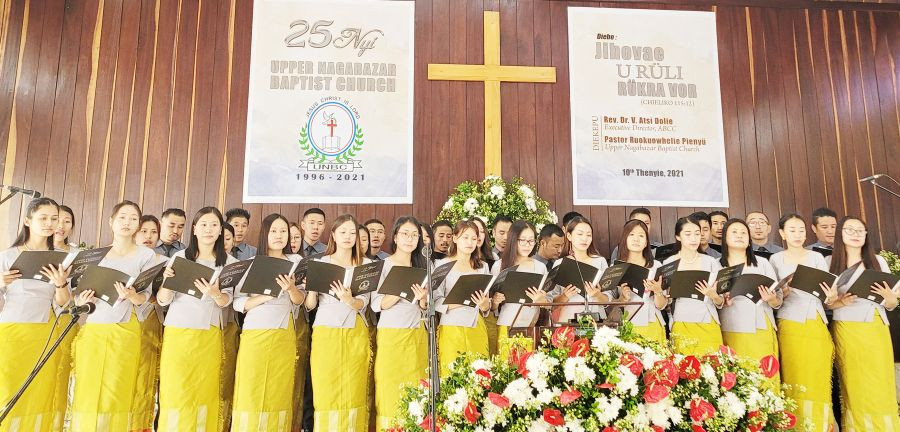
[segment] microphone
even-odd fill
[[[858,182],[862,183],[865,182],[872,181],[884,176],[884,174],[876,174],[871,176],[859,179]]]
[[[430,245],[426,245],[426,246],[422,248],[421,253],[425,258],[430,258],[432,254],[432,250]]]
[[[39,198],[43,195],[40,192],[33,190],[24,189],[19,187],[13,186],[1,186],[14,194],[19,193],[26,196],[31,196],[34,198]]]
[[[65,309],[62,313],[64,314],[77,315],[75,316],[84,314],[87,315],[93,313],[96,309],[96,304],[90,302],[80,306],[71,306]]]

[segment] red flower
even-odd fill
[[[654,383],[646,387],[644,393],[644,398],[645,402],[650,403],[656,403],[661,401],[669,395],[670,391],[668,387],[658,384]]]
[[[527,351],[520,346],[513,346],[510,351],[508,360],[510,365],[517,366],[522,356],[526,355]]]
[[[697,379],[700,375],[700,362],[698,358],[694,356],[686,356],[679,364],[679,377],[682,379],[692,380]]]
[[[581,357],[585,356],[590,349],[590,341],[584,338],[580,338],[573,343],[569,352],[568,357]]]
[[[480,418],[481,414],[478,410],[476,406],[470,401],[469,401],[464,409],[464,416],[468,422],[473,424]]]
[[[391,427],[387,429],[386,428],[386,432],[404,432],[403,428],[399,426],[394,426],[396,427]]]
[[[582,394],[576,389],[567,390],[563,391],[560,395],[560,400],[563,405],[567,405],[581,397]]]
[[[783,417],[781,421],[776,424],[776,427],[781,430],[791,429],[795,427],[797,422],[796,416],[792,413],[787,411],[782,411],[782,415]]]
[[[425,379],[420,379],[419,384],[419,386],[426,388],[430,388],[430,383]]]
[[[732,372],[725,372],[722,379],[720,384],[723,389],[727,391],[733,388],[736,383],[736,374]]]
[[[604,432],[619,432],[618,428],[617,428],[614,426],[607,426],[601,431]]]
[[[664,432],[664,430],[663,428],[659,426],[654,425],[650,427],[652,428],[654,432]]]
[[[596,386],[599,388],[604,389],[608,389],[610,390],[615,389],[615,384],[613,383],[606,382],[598,385]]]
[[[489,392],[488,397],[491,403],[500,408],[504,409],[509,407],[510,403],[509,399],[497,393]]]
[[[678,382],[679,376],[679,370],[671,359],[663,360],[657,361],[649,372],[644,375],[644,383],[648,386],[655,383],[671,388]]]
[[[643,365],[639,359],[639,358],[632,354],[627,353],[620,356],[620,364],[627,367],[635,376],[639,376],[643,370]]]
[[[706,432],[706,430],[699,424],[695,423],[691,425],[692,431],[693,432]]]
[[[533,354],[533,352],[528,352],[523,355],[519,357],[518,366],[517,372],[524,378],[527,378],[528,372],[526,365],[527,361]]]
[[[721,345],[719,349],[720,352],[727,355],[732,357],[736,356],[736,353],[734,349],[729,346],[725,345]]]
[[[482,378],[482,386],[486,388],[490,387],[491,373],[485,369],[482,368],[475,371],[476,375]]]
[[[761,413],[758,411],[752,411],[747,414],[748,424],[748,432],[759,432],[765,425],[765,420],[761,417]]]
[[[555,409],[547,408],[543,410],[543,420],[549,424],[553,426],[562,426],[565,422],[560,411]]]
[[[696,398],[690,401],[689,407],[690,411],[689,412],[691,418],[694,422],[701,423],[706,420],[715,416],[716,411],[713,405],[709,402],[701,398]]]
[[[778,359],[772,355],[767,355],[760,360],[760,368],[763,374],[767,378],[771,378],[778,374],[779,368],[780,367]]]
[[[719,359],[717,355],[712,354],[708,354],[703,357],[703,360],[711,365],[714,369],[718,369],[719,368],[721,364]]]
[[[551,338],[551,343],[554,347],[558,348],[562,348],[566,347],[570,345],[574,342],[575,338],[575,331],[573,327],[569,326],[562,326],[553,331]]]
[[[424,419],[418,426],[426,430],[431,430],[432,424],[432,414],[429,413]],[[440,432],[440,425],[444,423],[444,420],[439,417],[435,426],[435,431]]]

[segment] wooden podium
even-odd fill
[[[599,325],[614,328],[620,327],[625,320],[629,321],[645,304],[641,301],[632,301],[630,302],[574,302],[552,303],[522,303],[521,306],[539,307],[539,312],[532,321],[531,325],[524,327],[510,327],[508,331],[509,337],[524,336],[532,339],[535,347],[540,346],[544,331],[567,325],[575,326],[577,331],[580,325],[577,321],[580,316],[593,313],[587,312],[577,313],[574,320],[567,322],[562,322],[554,320],[551,313],[547,308],[551,308],[567,306],[603,306],[607,318],[600,320],[595,320]],[[627,306],[637,306],[636,312],[627,318],[624,310]],[[513,320],[514,324],[522,310],[521,307]]]

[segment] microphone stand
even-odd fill
[[[878,189],[881,189],[894,196],[895,197],[900,198],[900,194],[899,194],[888,189],[884,186],[878,183],[876,179],[873,179],[869,181],[869,182]]]
[[[23,395],[25,391],[35,378],[39,372],[48,361],[66,336],[78,321],[80,314],[73,312],[72,318],[66,327],[58,337],[47,353],[40,359],[21,387],[4,407],[2,407],[2,413],[0,413],[0,425],[2,425],[4,420],[10,413],[15,405]]]
[[[422,248],[422,253],[426,258],[426,268],[427,282],[426,287],[428,295],[428,305],[425,315],[425,325],[428,332],[428,365],[430,385],[429,386],[429,402],[431,417],[430,432],[437,432],[436,417],[437,397],[440,385],[438,354],[437,339],[437,329],[435,313],[435,306],[434,289],[432,281],[432,275],[434,263],[431,259],[432,250],[430,246]]]
[[[10,194],[0,200],[0,205],[1,205],[9,200],[15,196],[19,191],[14,189],[12,190],[11,190]],[[3,419],[1,418],[0,418],[1,421]]]

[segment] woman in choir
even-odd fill
[[[774,310],[781,307],[784,294],[773,286],[757,286],[760,302],[755,302],[744,296],[732,297],[726,294],[726,303],[720,311],[723,342],[734,349],[737,354],[758,361],[768,355],[778,358],[778,347]],[[724,268],[744,264],[742,274],[756,274],[765,276],[777,281],[777,275],[768,260],[756,256],[752,250],[749,234],[749,226],[742,219],[729,219],[722,230],[722,256],[719,261]],[[774,391],[780,388],[780,378],[777,374],[767,382]]]
[[[784,289],[783,304],[777,311],[777,333],[780,356],[782,381],[788,385],[784,390],[786,395],[797,401],[798,407],[796,411],[799,423],[812,422],[814,432],[825,432],[836,426],[832,406],[832,363],[834,356],[834,345],[827,326],[828,322],[823,305],[823,300],[805,291],[791,288],[789,283]],[[795,213],[788,213],[779,220],[779,233],[788,248],[771,256],[769,260],[779,281],[793,275],[799,264],[825,271],[829,270],[822,254],[803,248],[807,235],[805,219]],[[836,296],[836,290],[824,284],[823,290]]]
[[[223,350],[220,392],[222,400],[222,409],[224,425],[223,430],[229,430],[231,423],[232,404],[234,395],[235,375],[236,362],[238,351],[240,329],[235,310],[230,307],[224,307],[222,311],[222,321],[224,326],[222,331],[223,341]],[[225,223],[222,230],[225,251],[230,256],[234,256],[235,238],[234,227],[229,223]]]
[[[353,296],[350,288],[337,281],[331,285],[334,296],[326,294],[309,295],[304,302],[308,311],[318,307],[313,326],[310,358],[312,377],[315,431],[368,431],[368,369],[372,356],[365,312],[369,299],[369,294]],[[337,218],[332,225],[330,238],[325,254],[320,261],[350,268],[372,261],[364,257],[357,232],[359,224],[352,215],[345,214]]]
[[[140,228],[138,233],[136,234],[135,239],[136,244],[151,248],[151,249],[155,247],[159,240],[160,224],[159,220],[153,215],[143,215],[140,220]]]
[[[671,337],[677,353],[685,355],[702,355],[718,350],[723,343],[717,308],[724,305],[725,299],[717,293],[715,283],[701,281],[697,283],[696,290],[703,295],[703,299],[680,298],[674,301],[671,333]],[[663,265],[679,260],[677,271],[697,270],[710,272],[710,281],[714,280],[721,266],[715,258],[698,252],[701,238],[700,221],[692,217],[683,217],[676,220],[675,235],[680,252],[665,260]]]
[[[846,293],[866,268],[889,273],[888,263],[881,257],[875,254],[867,237],[867,227],[861,219],[847,215],[838,223],[830,269],[831,273],[840,275],[848,270],[854,273],[844,284],[839,280],[837,288],[839,295],[836,299],[830,294],[825,306],[834,310],[832,331],[835,345],[837,368],[840,375],[842,414],[842,430],[900,430],[900,417],[898,417],[892,345],[886,312],[895,309],[899,303],[896,288],[883,283],[876,283],[871,286],[870,293],[880,295],[884,299],[881,304]]]
[[[480,259],[484,262],[488,270],[494,265],[495,261],[493,253],[490,246],[490,242],[487,239],[487,230],[485,222],[478,217],[472,217],[468,220],[474,223],[478,228],[478,241],[476,250]],[[498,320],[496,313],[497,307],[499,303],[495,305],[492,300],[492,312],[483,318],[488,335],[489,354],[494,355],[498,353],[498,339],[499,335]]]
[[[299,225],[295,222],[290,222],[290,248],[292,254],[302,255],[302,245],[303,235],[302,230]]]
[[[199,298],[164,288],[159,289],[157,298],[160,305],[170,305],[164,322],[165,328],[162,345],[160,371],[159,418],[159,431],[182,432],[201,430],[223,430],[224,419],[229,413],[224,412],[224,402],[220,391],[222,379],[223,339],[222,330],[224,323],[222,309],[230,305],[232,301],[232,288],[220,289],[218,283],[199,279],[193,284],[203,295]],[[213,207],[204,207],[197,212],[191,223],[191,237],[187,248],[174,254],[165,272],[167,279],[176,276],[171,264],[179,257],[213,268],[219,268],[238,260],[225,252],[223,230],[224,220],[219,210]]]
[[[119,297],[111,306],[106,302],[95,298],[91,286],[78,286],[83,290],[76,298],[77,305],[93,301],[97,309],[87,317],[75,340],[74,370],[75,382],[72,409],[72,431],[120,431],[131,430],[139,426],[134,422],[148,414],[140,411],[136,398],[140,362],[144,361],[141,356],[141,321],[148,316],[146,305],[150,301],[151,289],[138,293],[132,288],[117,283],[115,287]],[[98,265],[118,270],[133,277],[156,264],[156,254],[152,249],[134,244],[134,237],[138,230],[141,211],[138,205],[129,201],[124,201],[114,206],[109,223],[114,235],[112,248]]]
[[[73,248],[77,249],[77,245],[69,243],[69,237],[75,225],[75,220],[74,213],[71,208],[65,205],[59,205],[59,215],[58,224],[54,233],[54,249],[60,251],[69,252],[73,250]]]
[[[226,223],[223,227],[223,231],[224,245],[226,253],[230,255],[235,256],[234,245],[235,247],[234,240],[235,233],[233,227],[230,223]],[[232,228],[227,228],[230,226]]]
[[[562,255],[597,268],[601,272],[608,268],[608,264],[605,258],[599,254],[593,242],[593,229],[591,224],[586,218],[579,216],[569,221],[566,227],[566,243]],[[608,302],[617,295],[617,289],[604,292],[586,280],[583,288],[572,285],[564,287],[557,285],[553,292],[555,295],[553,303],[564,303],[568,302],[581,303],[585,302],[585,293],[592,302]],[[558,306],[554,311],[555,322],[563,322],[574,319],[575,313],[583,311],[584,306]],[[590,306],[591,311],[598,312],[605,318],[605,312],[603,306]]]
[[[408,299],[393,295],[387,295],[376,292],[372,293],[371,310],[380,313],[377,336],[377,350],[374,370],[375,388],[376,427],[379,432],[390,428],[390,421],[398,415],[398,405],[401,395],[398,390],[403,384],[414,385],[426,376],[428,344],[427,337],[422,321],[422,312],[427,306],[427,290],[418,284],[414,284],[411,288],[414,294],[413,298]],[[409,215],[396,219],[392,232],[392,237],[394,244],[394,253],[385,260],[381,276],[382,283],[393,267],[409,267],[424,268],[426,259],[421,252],[424,247],[417,220]]]
[[[490,312],[491,298],[482,292],[477,292],[471,296],[472,306],[444,304],[444,300],[452,290],[457,280],[462,276],[468,274],[489,274],[488,266],[479,258],[477,250],[478,229],[477,224],[470,221],[459,221],[453,231],[452,240],[447,258],[439,260],[435,263],[436,267],[449,262],[455,263],[445,280],[435,291],[436,300],[435,310],[442,314],[438,329],[439,360],[442,377],[447,374],[452,363],[460,353],[475,353],[487,356],[489,352],[488,335],[484,322],[484,316]]]
[[[371,252],[370,238],[370,234],[368,228],[361,224],[357,227],[358,229],[358,233],[360,240],[361,249],[365,258],[373,259]]]
[[[520,220],[512,224],[508,233],[507,247],[501,255],[500,261],[495,262],[491,270],[492,274],[497,275],[503,270],[516,266],[516,271],[540,274],[547,274],[547,266],[531,257],[534,253],[537,235],[534,227],[526,221]],[[498,317],[498,352],[501,357],[508,357],[511,350],[509,335],[509,327],[530,327],[537,319],[541,308],[533,306],[522,306],[517,303],[505,303],[506,298],[503,293],[497,292],[494,296],[492,304],[493,311]],[[548,294],[540,287],[526,287],[526,294],[532,303],[548,303]],[[527,346],[529,351],[533,350],[533,346]]]
[[[67,280],[69,269],[62,269],[52,266],[42,269],[41,273],[46,280],[22,279],[19,270],[11,270],[11,266],[23,251],[53,250],[54,232],[58,224],[58,205],[50,198],[36,198],[26,206],[24,218],[17,237],[10,248],[0,252],[0,359],[0,400],[4,403],[12,398],[26,378],[44,350],[47,338],[54,326],[58,310],[69,303],[71,294]],[[56,396],[58,392],[59,366],[62,356],[57,350],[39,373],[0,427],[0,431],[32,431],[45,432],[62,430],[65,403],[60,404]],[[59,322],[66,326],[69,320],[63,317]]]
[[[67,411],[69,403],[68,398],[69,383],[72,369],[72,344],[78,331],[79,326],[75,326],[68,333],[57,349],[59,358],[58,365],[58,373],[56,382],[57,388],[54,397],[54,412],[63,413]],[[70,235],[75,225],[74,213],[70,207],[60,204],[58,223],[53,237],[55,250],[73,252],[79,250],[77,245],[69,242]],[[65,326],[57,326],[56,332],[61,332]],[[86,316],[81,319],[82,323]]]
[[[639,220],[633,219],[626,223],[624,227],[622,237],[618,245],[619,259],[627,263],[644,267],[649,269],[648,279],[643,282],[644,288],[643,296],[639,299],[634,299],[635,294],[632,288],[624,284],[621,290],[621,301],[641,301],[645,303],[635,312],[636,306],[630,306],[625,309],[631,317],[635,332],[649,340],[661,343],[666,343],[665,322],[661,311],[668,305],[668,299],[662,290],[662,276],[656,277],[656,271],[660,266],[659,262],[655,261],[650,247],[648,227],[645,223]]]
[[[293,395],[296,359],[296,337],[294,321],[307,294],[296,287],[292,274],[275,276],[275,281],[281,290],[278,296],[241,293],[247,286],[242,283],[233,303],[233,309],[246,314],[243,326],[235,376],[232,430],[237,431],[281,432],[289,430],[292,420]],[[271,214],[263,219],[260,230],[259,246],[265,245],[264,254],[270,257],[298,262],[301,257],[290,252],[290,232],[288,220],[280,214]]]
[[[294,324],[296,343],[296,354],[295,371],[293,385],[293,410],[291,431],[297,432],[303,430],[304,412],[304,400],[309,370],[311,335],[311,330],[309,320],[309,315],[305,307],[301,304],[294,315]],[[297,224],[291,222],[291,251],[302,259],[304,252],[302,246],[302,233]],[[300,287],[304,287],[304,280],[295,281]]]

